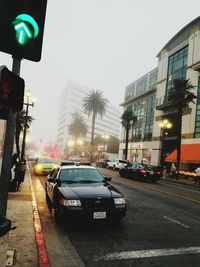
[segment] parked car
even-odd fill
[[[70,221],[72,219],[77,219],[78,222],[82,218],[96,221],[99,220],[111,220],[115,221],[120,219],[126,215],[126,202],[124,196],[113,186],[109,182],[112,178],[103,176],[94,166],[75,165],[67,166],[61,166],[53,171],[48,175],[45,187],[47,202],[55,209],[55,222],[59,224],[66,218]]]
[[[107,168],[112,168],[113,170],[118,169],[120,169],[126,166],[127,166],[127,161],[125,160],[121,160],[115,159],[110,161],[109,161],[107,165]]]
[[[49,174],[52,170],[58,166],[52,158],[46,157],[40,157],[36,159],[33,165],[33,171],[36,175]]]
[[[126,177],[140,180],[144,180],[154,182],[160,179],[162,174],[162,171],[161,166],[146,165],[142,165],[138,163],[129,163],[128,166],[124,167],[119,170],[119,175],[122,177]]]
[[[96,167],[98,167],[107,168],[108,164],[109,161],[110,163],[110,160],[103,160],[105,159],[101,160],[101,159],[97,162],[96,163]]]

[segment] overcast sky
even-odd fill
[[[108,98],[110,102],[117,106],[123,101],[125,87],[129,84],[157,66],[157,60],[156,56],[165,44],[182,28],[191,21],[200,15],[200,0],[150,0],[49,0],[48,4],[43,44],[42,58],[39,63],[23,60],[21,64],[21,77],[25,79],[26,85],[26,90],[30,90],[37,99],[35,107],[30,109],[30,114],[36,119],[32,125],[32,132],[31,136],[32,140],[46,139],[52,141],[56,139],[56,135],[58,118],[58,110],[61,91],[65,88],[68,80],[71,79],[84,85],[96,89],[100,89],[104,91],[104,96]],[[0,52],[0,65],[6,65],[11,71],[12,67],[12,59],[10,55]]]

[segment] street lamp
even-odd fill
[[[107,150],[106,147],[106,140],[107,140],[111,137],[107,134],[102,134],[101,136],[104,141],[104,146],[103,151],[105,152]]]
[[[172,123],[167,119],[163,119],[165,120],[161,121],[159,125],[162,131],[161,134],[161,142],[162,140],[161,150],[160,165],[163,165],[164,163],[164,146],[165,138],[168,134],[167,130],[171,129],[172,127]]]
[[[26,111],[24,123],[24,127],[22,143],[21,156],[21,161],[24,161],[25,149],[26,138],[27,126],[27,122],[29,106],[34,106],[34,99],[30,91],[27,91],[25,94],[24,99],[24,103],[23,103],[26,107]]]

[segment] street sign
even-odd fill
[[[47,0],[0,0],[0,40],[1,38],[0,47],[0,51],[13,55],[13,57],[19,60],[23,58],[33,61],[40,61],[41,57],[42,44],[43,40],[44,25],[46,12]]]

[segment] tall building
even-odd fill
[[[191,83],[196,88],[192,91],[197,97],[194,103],[190,103],[188,108],[184,110],[182,120],[181,138],[182,148],[182,157],[181,159],[182,163],[197,163],[193,157],[192,152],[196,144],[196,149],[200,149],[200,17],[198,17],[183,28],[170,40],[168,42],[157,55],[158,59],[158,75],[155,118],[153,131],[154,143],[155,150],[153,152],[154,163],[159,163],[160,161],[161,151],[165,159],[168,160],[170,155],[177,147],[177,133],[178,129],[177,116],[177,108],[170,101],[169,94],[173,86],[173,81],[176,79],[189,79]],[[167,119],[171,123],[172,127],[167,131],[167,135],[163,136],[161,144],[159,146],[163,131],[159,126],[162,121]],[[171,161],[176,161],[176,158],[171,158]],[[186,155],[183,154],[185,153],[190,157],[186,159]],[[199,164],[200,162],[200,153],[199,155]]]
[[[87,137],[86,135],[85,141],[90,141],[91,137],[91,129],[92,121],[91,116],[86,115],[83,110],[82,106],[84,97],[90,92],[91,88],[83,86],[78,83],[73,81],[69,81],[66,87],[63,91],[61,95],[58,124],[57,139],[57,144],[64,149],[67,143],[71,137],[69,136],[68,129],[69,124],[72,122],[72,115],[74,112],[78,112],[85,118],[85,122],[88,127]],[[102,118],[98,115],[96,119],[95,126],[94,136],[105,134],[111,135],[119,138],[120,130],[120,123],[121,111],[119,107],[116,107],[109,102],[106,111]]]
[[[124,110],[131,108],[138,117],[138,123],[133,127],[131,136],[129,142],[129,152],[128,150],[129,159],[133,159],[138,161],[145,160],[149,163],[154,164],[159,164],[164,162],[175,162],[178,137],[178,109],[173,104],[169,97],[170,92],[173,87],[173,80],[178,79],[184,80],[188,79],[195,88],[192,92],[198,97],[194,102],[189,104],[189,108],[183,109],[181,136],[181,161],[182,167],[192,164],[200,164],[200,152],[197,156],[194,152],[200,150],[200,17],[198,17],[183,28],[172,38],[167,43],[158,54],[158,65],[156,69],[142,77],[126,87],[125,92],[125,97],[123,105]],[[119,154],[123,157],[123,150],[125,146],[123,139],[124,134],[123,130]],[[151,75],[155,75],[152,81],[152,86],[153,90],[151,90]],[[162,126],[167,122],[166,128]]]
[[[131,161],[137,162],[145,158],[149,161],[151,160],[151,143],[153,131],[153,126],[155,106],[157,77],[158,69],[156,68],[144,75],[126,87],[125,92],[124,102],[120,105],[124,107],[124,110],[132,110],[137,117],[137,121],[134,126],[132,126],[129,138],[128,153],[128,159]],[[125,140],[125,130],[123,127],[121,133],[121,138],[119,154],[119,158],[124,158]]]

